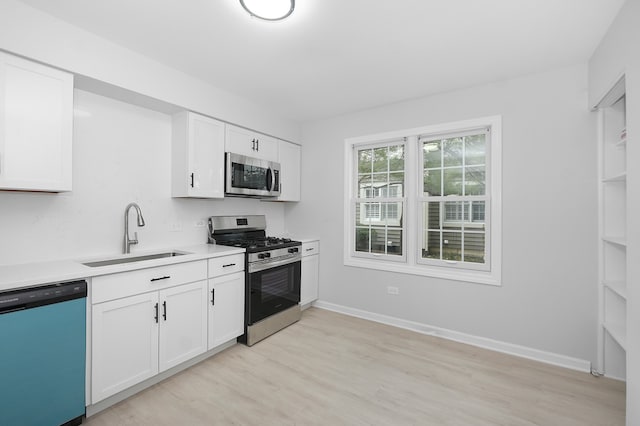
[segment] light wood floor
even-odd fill
[[[318,309],[312,308],[305,311],[301,321],[251,347],[237,345],[86,420],[87,425],[470,425],[551,425],[624,425],[625,393],[623,383],[490,351]]]

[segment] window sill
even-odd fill
[[[407,274],[425,276],[436,278],[482,284],[496,286],[501,286],[501,282],[500,278],[497,274],[489,272],[452,270],[440,267],[416,265],[410,265],[403,263],[387,262],[358,258],[349,257],[344,259],[344,265],[347,266],[371,269]]]

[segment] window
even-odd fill
[[[501,199],[500,195],[501,143],[501,117],[489,117],[482,119],[472,120],[349,139],[345,141],[345,204],[349,207],[345,213],[345,264],[355,266],[490,284],[499,284],[501,248],[500,239]]]
[[[354,248],[357,255],[367,257],[389,256],[404,259],[403,237],[404,231],[402,218],[403,190],[405,182],[405,145],[403,140],[382,144],[358,146],[354,156],[356,163],[355,167],[357,171],[355,189],[359,196],[353,200],[354,206],[354,215],[352,220],[355,224],[354,230],[355,236]]]
[[[439,266],[444,260],[451,266],[476,269],[487,269],[486,254],[489,248],[485,233],[484,213],[487,203],[487,143],[490,139],[490,128],[484,127],[462,133],[419,137],[419,146],[422,156],[422,187],[420,200],[423,218],[422,228],[421,261]]]

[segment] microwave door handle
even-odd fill
[[[267,191],[271,192],[273,187],[273,181],[274,179],[273,174],[271,168],[268,168],[267,171],[266,177],[266,181]]]
[[[273,173],[272,171],[271,176],[272,174],[272,179],[271,190],[276,190],[276,173]]]

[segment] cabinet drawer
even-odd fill
[[[306,242],[302,244],[302,257],[317,254],[319,253],[319,241],[309,241],[311,242]]]
[[[228,274],[244,270],[245,254],[237,254],[235,255],[212,258],[208,260],[208,271],[209,277],[214,277]]]
[[[206,259],[201,261],[182,263],[150,268],[95,277],[92,280],[92,300],[93,304],[161,289],[177,285],[207,279],[207,268]]]

